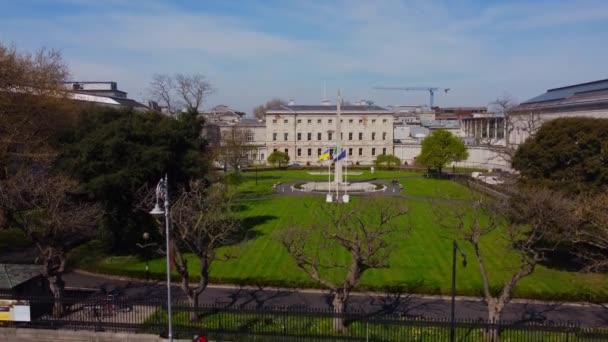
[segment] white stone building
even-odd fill
[[[337,120],[336,105],[290,105],[271,108],[265,113],[266,131],[266,145],[268,152],[281,151],[288,154],[291,161],[306,165],[317,165],[319,156],[328,148],[337,146],[336,127]],[[348,164],[371,164],[379,154],[393,154],[393,112],[381,107],[373,105],[347,105],[341,107],[341,147],[347,151],[348,157]]]

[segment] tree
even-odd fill
[[[173,224],[173,230],[172,234],[174,262],[177,271],[181,278],[181,288],[186,294],[193,308],[191,315],[192,321],[197,318],[197,308],[199,304],[199,298],[206,288],[209,282],[209,270],[213,262],[219,260],[226,260],[231,256],[225,253],[221,255],[217,253],[217,248],[238,242],[241,225],[234,211],[234,205],[224,185],[220,183],[207,187],[200,181],[192,181],[187,189],[183,189],[172,206],[171,215],[171,220]],[[197,274],[200,278],[195,287],[190,286],[190,273],[188,269],[188,261],[185,257],[184,253],[192,253],[199,261],[199,266]],[[161,229],[161,235],[165,231]]]
[[[280,151],[275,151],[269,155],[267,160],[270,164],[274,165],[278,164],[279,167],[288,163],[290,159],[288,155],[288,154],[285,153]]]
[[[203,178],[207,173],[206,144],[200,137],[200,129],[201,123],[194,112],[181,113],[176,119],[155,113],[141,113],[130,110],[124,110],[93,108],[83,118],[82,122],[74,133],[62,139],[64,151],[58,165],[62,171],[80,180],[88,193],[102,204],[105,209],[102,224],[103,240],[117,251],[127,251],[132,249],[141,236],[143,227],[150,225],[150,218],[148,214],[136,208],[136,193],[142,184],[154,185],[167,171],[172,188],[187,185],[190,180]]]
[[[584,271],[604,272],[608,270],[608,209],[608,194],[605,192],[594,195],[587,194],[575,199],[578,204],[578,209],[577,213],[581,223],[576,230],[572,240],[575,244],[577,248],[575,252],[585,263]]]
[[[60,53],[51,49],[41,49],[33,54],[20,52],[14,47],[8,47],[0,43],[0,180],[10,177],[18,168],[31,166],[32,162],[50,164],[58,153],[52,145],[52,141],[57,133],[72,126],[76,119],[76,112],[72,102],[67,101],[67,92],[63,82],[67,80],[69,73]]]
[[[436,219],[440,226],[455,234],[456,238],[462,240],[473,248],[479,269],[483,287],[483,294],[488,310],[488,319],[493,322],[500,320],[506,304],[511,301],[515,287],[520,280],[532,274],[539,262],[543,261],[547,252],[554,251],[562,240],[576,225],[574,204],[563,194],[543,189],[522,189],[519,194],[507,200],[492,200],[480,196],[471,203],[450,201],[434,203],[434,207]],[[510,268],[512,273],[508,279],[500,284],[497,280],[491,280],[486,265],[486,254],[481,241],[497,232],[506,239],[506,254],[514,257],[518,262]],[[498,332],[490,328],[489,339],[496,342]]]
[[[290,227],[279,234],[281,243],[294,259],[296,265],[313,279],[333,292],[334,296],[332,304],[335,315],[334,328],[343,331],[346,327],[342,316],[346,311],[350,294],[358,285],[363,275],[367,270],[389,267],[388,260],[394,245],[395,235],[399,230],[399,224],[396,219],[406,214],[408,210],[399,203],[362,199],[356,204],[323,205],[316,208],[314,216],[319,218],[317,222],[309,227],[297,226]],[[346,264],[340,262],[345,260],[343,252],[348,255]],[[338,274],[344,274],[343,279]]]
[[[465,145],[461,140],[448,131],[442,130],[435,130],[422,141],[421,153],[417,159],[417,161],[430,168],[435,169],[441,174],[443,167],[450,163],[464,160],[468,158],[468,153]]]
[[[558,189],[572,193],[602,192],[608,190],[608,120],[604,119],[584,118],[560,118],[545,123],[535,135],[520,146],[513,160],[513,167],[519,171],[524,182],[542,183],[554,189]]]
[[[374,162],[374,165],[377,167],[385,165],[386,167],[391,168],[395,166],[397,166],[397,167],[401,165],[401,162],[399,158],[393,155],[379,155]]]
[[[214,93],[214,89],[202,74],[193,74],[189,75],[183,74],[176,74],[174,77],[166,74],[155,74],[150,85],[149,93],[152,98],[165,106],[171,115],[181,109],[188,111],[194,111],[198,113],[199,110],[208,96]]]
[[[265,104],[255,107],[253,111],[254,111],[254,115],[256,119],[264,119],[264,115],[267,110],[271,108],[288,105],[287,104],[287,102],[279,98],[273,98],[265,103]]]
[[[22,230],[35,245],[38,252],[38,260],[42,265],[42,274],[48,282],[49,286],[54,298],[53,316],[60,318],[63,314],[63,305],[62,301],[65,284],[62,277],[66,267],[66,257],[69,250],[94,235],[96,222],[100,212],[98,205],[85,202],[78,195],[80,191],[78,183],[64,176],[50,176],[46,173],[36,172],[23,172],[0,185],[0,207],[11,212],[9,224]]]
[[[254,133],[249,129],[241,127],[236,127],[232,126],[227,129],[222,131],[219,150],[219,158],[224,164],[232,167],[237,173],[243,161],[247,161],[250,152],[256,149],[256,147],[250,144],[248,137]]]

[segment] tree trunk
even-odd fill
[[[344,319],[344,315],[346,308],[346,297],[344,293],[340,291],[337,291],[334,298],[332,303],[334,314],[333,326],[335,331],[345,331],[347,327],[346,327]]]
[[[500,320],[505,304],[499,300],[492,300],[488,302],[488,319],[490,322],[490,324],[498,324]],[[487,341],[492,342],[498,342],[500,339],[500,333],[499,329],[494,326],[490,326],[486,329],[486,333],[485,333]]]
[[[49,276],[48,278],[50,291],[52,292],[54,299],[54,304],[52,313],[54,318],[59,318],[63,316],[63,310],[64,312],[63,303],[63,295],[65,283],[62,279],[60,273],[59,275]]]

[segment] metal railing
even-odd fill
[[[188,338],[196,334],[204,334],[213,340],[224,341],[418,341],[449,341],[450,323],[448,319],[440,318],[435,319],[415,317],[393,313],[372,313],[354,310],[338,315],[328,308],[319,309],[300,306],[268,307],[240,306],[230,302],[194,307],[186,301],[174,301],[172,305],[173,313],[173,332],[176,337]],[[31,328],[60,329],[149,333],[166,335],[167,318],[166,304],[163,297],[140,296],[136,298],[91,294],[65,296],[62,301],[65,313],[60,317],[53,317],[51,313],[54,302],[53,297],[10,297],[30,304],[31,322],[0,321],[0,327],[5,326]],[[574,322],[554,323],[541,323],[517,321],[492,322],[481,320],[459,320],[455,324],[455,341],[608,341],[608,328],[585,328]],[[0,299],[10,299],[1,295]],[[336,330],[336,326],[346,326]]]

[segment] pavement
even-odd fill
[[[272,307],[313,308],[319,309],[330,308],[332,296],[328,291],[309,289],[288,289],[247,286],[221,285],[210,285],[201,296],[201,302],[207,304],[215,304],[234,308],[245,307],[251,308]],[[515,300],[506,306],[503,319],[512,321],[527,322],[567,321],[578,322],[583,326],[591,327],[608,326],[608,305],[520,300]],[[427,296],[399,293],[354,293],[349,302],[349,308],[371,313],[382,313],[424,318],[448,318],[450,314],[450,298],[441,296]],[[150,282],[97,275],[75,271],[65,275],[66,287],[73,290],[113,290],[118,295],[136,298],[160,298],[166,295],[166,285],[158,282]],[[462,319],[486,319],[486,303],[478,298],[464,297],[456,297],[456,317]],[[184,292],[176,285],[172,285],[173,296],[176,300],[185,299]]]

